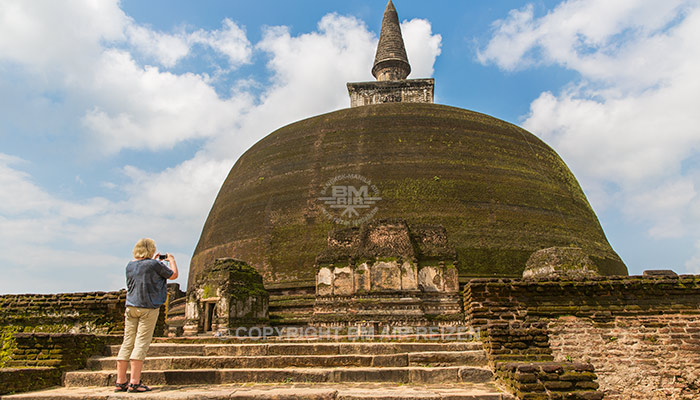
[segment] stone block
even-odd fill
[[[547,390],[551,390],[564,391],[572,389],[574,385],[572,382],[566,381],[548,381],[544,383],[544,385]]]
[[[459,368],[459,377],[462,382],[467,382],[478,383],[487,382],[493,379],[493,372],[487,368],[482,368],[465,366]]]
[[[672,270],[646,270],[644,271],[643,272],[643,276],[648,277],[678,277],[678,275]]]
[[[418,279],[416,266],[408,262],[404,262],[401,267],[401,286],[402,290],[418,290]]]
[[[449,292],[453,292],[457,293],[459,290],[458,272],[456,267],[450,265],[445,267],[443,271],[444,287],[444,291]]]
[[[337,296],[350,296],[355,292],[354,287],[354,283],[353,270],[348,266],[340,268],[336,267],[333,271],[333,294]]]
[[[526,267],[523,273],[523,278],[530,280],[553,280],[557,279],[574,280],[583,280],[599,276],[598,268],[583,250],[577,247],[553,247],[534,251],[526,263]]]
[[[596,390],[599,388],[599,384],[597,382],[589,381],[578,381],[580,382],[576,382],[575,387],[579,389],[588,390]]]
[[[354,285],[356,293],[365,293],[371,291],[371,279],[370,268],[366,263],[362,263],[355,268],[354,275]]]
[[[420,289],[426,292],[436,292],[444,290],[444,286],[441,272],[440,267],[426,266],[421,268],[420,269],[418,275],[418,285]]]
[[[395,261],[391,261],[387,262],[378,262],[371,266],[371,291],[396,291],[401,290],[401,272],[397,262]]]
[[[518,373],[515,375],[515,379],[521,382],[526,383],[532,383],[537,382],[537,377],[535,374],[531,373]]]
[[[333,294],[333,274],[330,268],[322,267],[317,274],[316,291],[317,295],[324,296],[329,296]]]
[[[415,384],[430,384],[448,382],[455,382],[460,379],[458,367],[454,367],[450,368],[444,368],[440,369],[430,368],[411,368],[409,371],[409,375],[410,383]]]

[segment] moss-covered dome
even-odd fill
[[[326,248],[327,233],[335,227],[323,212],[324,203],[318,200],[326,182],[341,174],[359,174],[370,180],[381,193],[374,218],[403,218],[410,224],[443,225],[458,255],[460,276],[520,276],[530,255],[541,248],[573,245],[584,250],[603,274],[628,274],[625,265],[609,244],[594,213],[576,180],[560,157],[541,140],[521,128],[484,114],[436,104],[391,103],[345,109],[303,120],[281,128],[264,138],[243,154],[230,171],[209,214],[191,262],[189,282],[217,257],[233,257],[244,260],[257,268],[267,284],[290,287],[314,284],[314,258]]]

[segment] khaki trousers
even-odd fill
[[[147,352],[152,340],[155,326],[158,319],[159,309],[154,309],[133,307],[127,306],[125,315],[124,339],[116,360],[139,360],[143,361],[146,357]]]

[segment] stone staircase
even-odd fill
[[[143,382],[157,388],[152,392],[137,395],[142,398],[159,399],[167,398],[248,399],[321,399],[414,399],[491,400],[514,399],[497,388],[480,342],[472,341],[415,341],[409,338],[393,338],[392,340],[346,341],[342,338],[320,341],[292,339],[239,340],[211,338],[159,339],[151,346],[142,375]],[[64,382],[65,388],[3,397],[1,399],[122,399],[135,394],[119,394],[111,392],[116,377],[115,362],[119,346],[109,346],[107,354],[89,359],[87,370],[66,372]]]
[[[279,294],[271,290],[269,304],[269,310],[270,324],[273,326],[294,326],[305,325],[311,322],[311,318],[314,310],[315,294],[302,292],[290,294]]]

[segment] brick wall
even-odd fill
[[[700,399],[700,316],[678,314],[637,317],[616,317],[608,323],[598,323],[589,319],[574,317],[563,317],[549,322],[551,348],[555,360],[578,359],[595,365],[601,389],[609,400],[644,399]]]
[[[115,292],[99,292],[77,293],[4,295],[0,296],[0,325],[17,327],[21,331],[68,332],[119,333],[123,332],[126,291],[122,290]]]
[[[533,282],[516,279],[475,279],[466,284],[464,292],[465,310],[467,321],[485,331],[484,344],[499,378],[521,398],[544,399],[558,399],[569,390],[560,384],[551,385],[562,390],[549,390],[543,381],[533,385],[531,375],[518,372],[520,367],[528,368],[530,362],[537,367],[552,362],[563,369],[592,366],[585,384],[579,385],[578,398],[599,398],[604,393],[609,399],[699,399],[698,377],[700,358],[700,276],[685,275],[677,277],[602,277],[580,282],[560,281]],[[540,368],[536,376],[544,374]]]
[[[15,342],[10,361],[6,362],[8,367],[56,367],[66,370],[84,369],[87,358],[93,355],[103,353],[107,344],[118,344],[122,341],[120,337],[103,335],[62,333],[18,333],[13,336]]]
[[[57,368],[43,367],[45,368],[14,368],[0,369],[0,395],[33,390],[38,390],[59,385],[61,381],[62,371]]]
[[[120,336],[64,333],[17,333],[13,335],[9,361],[5,363],[7,368],[0,369],[0,394],[42,389],[48,387],[60,385],[63,372],[73,370],[85,368],[87,359],[94,355],[103,354],[107,345],[112,344],[118,344],[121,340]]]
[[[123,334],[126,290],[111,292],[87,292],[77,293],[0,295],[0,326],[12,327],[21,332],[61,332],[107,334]],[[163,336],[165,332],[166,309],[164,304],[161,310],[155,330],[154,336]]]
[[[497,363],[495,367],[496,374],[507,388],[522,400],[558,399],[577,400],[599,400],[603,399],[603,393],[596,391],[598,385],[595,381],[597,377],[591,364],[583,363],[558,363],[554,362],[536,363],[508,362],[510,363]]]

